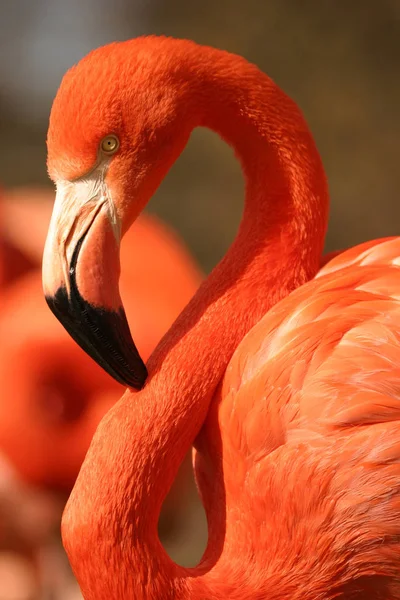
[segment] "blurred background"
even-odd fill
[[[40,258],[54,193],[46,175],[46,131],[51,103],[64,72],[91,49],[108,42],[153,33],[183,37],[241,54],[267,72],[301,107],[315,137],[327,171],[331,193],[331,214],[326,250],[344,248],[370,238],[400,234],[398,191],[400,187],[400,1],[392,0],[342,2],[338,1],[244,0],[112,0],[16,0],[0,3],[0,252],[0,311],[0,600],[63,600],[80,598],[61,548],[58,532],[60,513],[99,417],[121,394],[121,389],[92,366],[67,338],[45,307],[40,288]],[[143,275],[143,298],[130,288],[128,275],[124,284],[126,301],[141,318],[142,329],[137,331],[144,354],[149,353],[205,276],[225,252],[235,234],[242,210],[243,180],[232,151],[211,132],[196,129],[182,157],[172,169],[147,209],[160,220],[144,219],[126,245],[126,263],[136,243],[147,273]],[[175,492],[160,521],[160,533],[166,548],[181,564],[195,564],[202,552],[207,535],[204,517],[195,493],[188,462],[183,467]],[[162,281],[167,251],[170,267],[182,285],[169,296]],[[159,281],[160,306],[149,306],[149,298],[154,298],[154,281]],[[140,264],[127,265],[127,272],[137,274]],[[157,326],[149,337],[148,330],[157,313]],[[78,372],[71,384],[71,371]]]

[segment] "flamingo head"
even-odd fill
[[[141,211],[185,145],[192,129],[191,123],[181,124],[182,110],[186,110],[184,79],[169,67],[170,44],[166,38],[139,38],[128,42],[112,44],[93,51],[64,76],[52,107],[47,141],[49,174],[56,186],[56,196],[43,259],[43,286],[48,305],[67,330],[83,349],[120,383],[139,389],[144,385],[148,373],[131,337],[119,292],[119,249],[121,237]]]

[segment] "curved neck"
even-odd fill
[[[186,579],[193,571],[178,568],[164,553],[157,536],[157,524],[160,508],[186,452],[193,443],[206,417],[211,399],[233,353],[245,334],[273,304],[317,273],[322,250],[327,218],[328,194],[322,165],[308,128],[295,104],[255,67],[240,58],[218,51],[200,52],[201,48],[189,46],[182,71],[192,126],[206,126],[217,132],[234,148],[243,168],[246,182],[245,208],[238,234],[226,256],[217,266],[156,349],[148,362],[149,380],[142,392],[127,392],[103,420],[95,436],[67,507],[63,523],[64,543],[86,598],[157,598],[161,588],[163,598],[186,597]],[[211,529],[214,515],[206,508]]]

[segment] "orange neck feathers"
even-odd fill
[[[204,125],[219,133],[234,149],[242,165],[246,183],[245,209],[238,234],[226,256],[214,270],[154,352],[148,363],[149,378],[144,390],[136,393],[128,391],[103,420],[95,436],[67,507],[63,523],[63,538],[74,570],[87,600],[104,598],[212,598],[206,592],[204,575],[217,560],[222,541],[218,544],[218,524],[224,509],[222,498],[220,506],[206,506],[212,543],[206,552],[205,559],[197,569],[187,570],[173,564],[163,550],[157,537],[157,524],[160,508],[187,450],[194,442],[206,417],[212,397],[234,351],[245,334],[278,300],[315,275],[320,262],[327,219],[328,195],[324,171],[312,138],[301,114],[293,102],[265,75],[242,58],[184,41],[162,40],[169,47],[165,81],[181,88],[184,97],[179,118],[183,130]]]

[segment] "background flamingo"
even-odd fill
[[[5,259],[10,277],[5,278],[1,293],[0,338],[0,451],[4,453],[13,471],[12,484],[5,474],[0,501],[0,572],[9,570],[10,576],[1,578],[0,597],[16,578],[23,586],[19,573],[21,561],[30,561],[27,577],[32,587],[32,575],[37,586],[48,584],[52,590],[65,583],[62,557],[58,555],[54,541],[65,496],[71,489],[98,422],[121,395],[123,388],[107,375],[80,350],[48,311],[42,292],[40,263],[54,196],[52,189],[32,187],[5,190],[0,207],[3,215]],[[144,216],[126,239],[123,258],[129,276],[122,279],[128,314],[133,313],[132,326],[142,353],[147,357],[176,316],[194,293],[201,280],[201,273],[180,240],[171,229],[154,217]],[[184,510],[184,503],[191,489],[188,480],[190,460],[187,460],[167,502],[160,523],[160,532],[166,539],[176,527],[176,513]],[[11,250],[25,259],[25,270],[18,274]]]
[[[16,282],[2,293],[2,316],[0,322],[0,388],[2,392],[0,406],[0,446],[26,480],[32,483],[71,489],[95,428],[101,417],[122,393],[123,388],[96,366],[72,341],[49,313],[42,296],[40,271],[36,270]],[[123,255],[126,273],[121,281],[129,318],[141,351],[146,358],[180,311],[194,293],[201,279],[199,271],[179,240],[172,231],[155,218],[144,216],[125,240]],[[43,252],[44,238],[51,212],[52,190],[37,189],[14,190],[6,196],[3,206],[9,238],[15,248],[20,249],[34,265]]]
[[[151,37],[107,46],[94,51],[65,76],[52,109],[48,140],[50,174],[58,185],[58,196],[45,250],[44,287],[49,305],[75,336],[72,313],[80,324],[83,306],[91,322],[102,323],[113,336],[113,348],[86,325],[78,340],[111,372],[140,390],[146,380],[146,370],[129,337],[122,341],[108,326],[113,321],[119,333],[127,336],[116,286],[118,231],[114,210],[126,231],[183,148],[194,126],[209,126],[235,147],[246,178],[246,205],[238,236],[230,249],[152,355],[147,365],[149,376],[142,392],[128,391],[102,421],[93,440],[63,518],[64,542],[85,598],[265,598],[382,598],[400,598],[399,560],[399,372],[399,239],[382,240],[347,251],[330,262],[316,279],[327,222],[328,197],[324,173],[314,142],[297,107],[270,79],[240,57],[185,41]],[[209,524],[209,544],[200,565],[194,570],[182,569],[170,561],[158,542],[156,527],[159,510],[183,457],[193,442],[196,448],[196,473]],[[114,114],[115,96],[125,112]],[[96,264],[96,277],[88,268]]]

